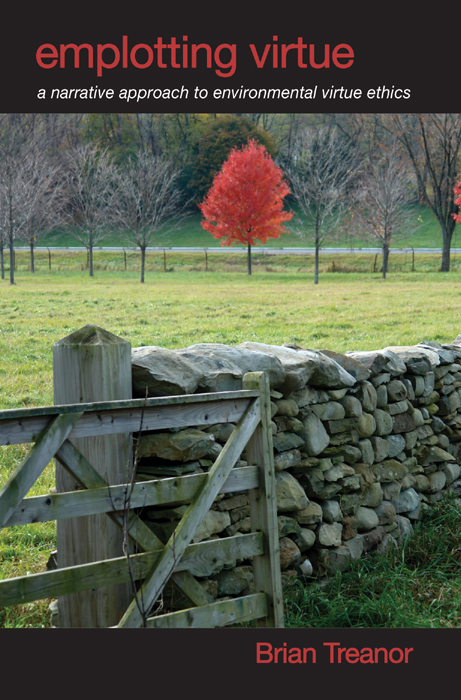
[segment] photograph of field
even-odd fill
[[[0,410],[53,405],[52,347],[58,340],[91,323],[130,342],[132,347],[153,346],[176,350],[201,342],[237,346],[248,341],[337,353],[374,351],[390,346],[413,346],[425,341],[449,345],[461,332],[461,238],[454,217],[459,211],[455,189],[461,177],[461,115],[283,115],[108,114],[0,115],[0,245],[2,276],[0,288]],[[461,623],[461,534],[459,498],[443,499],[421,517],[426,523],[401,550],[367,556],[320,587],[314,581],[284,577],[285,627],[459,627]],[[263,145],[291,187],[282,206],[295,213],[280,236],[258,241],[256,227],[228,235],[229,248],[204,230],[200,206],[232,149],[243,149],[250,138]],[[3,529],[0,538],[0,580],[44,571],[56,544],[55,521]],[[129,184],[142,174],[127,176],[143,156],[171,168],[174,205],[143,220],[142,206],[129,212]],[[0,609],[0,627],[50,627],[49,599]],[[27,445],[0,446],[0,489],[27,453]],[[329,189],[301,188],[319,165],[327,137],[329,158],[324,174]],[[78,203],[86,175],[101,166],[101,179],[92,193],[91,213]],[[55,486],[54,464],[48,465],[29,495],[49,493]],[[346,151],[354,156],[354,172],[345,177],[338,163]],[[378,178],[398,170],[391,196]],[[47,186],[37,191],[37,172],[47,179]],[[93,161],[77,160],[91,148]],[[156,205],[162,193],[150,193]]]

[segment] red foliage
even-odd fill
[[[291,219],[294,213],[283,211],[283,198],[291,191],[283,176],[282,170],[275,165],[271,157],[263,146],[249,139],[247,146],[240,150],[234,148],[220,171],[215,177],[211,188],[199,208],[203,216],[202,227],[227,246],[234,242],[253,245],[256,239],[263,244],[270,238],[278,238],[283,233],[288,233],[282,223]]]
[[[454,192],[457,197],[455,200],[455,204],[459,206],[461,209],[461,180],[454,188]],[[459,214],[453,214],[453,218],[454,218],[456,222],[461,223],[461,213],[457,213]]]

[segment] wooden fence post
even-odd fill
[[[131,347],[130,343],[94,325],[88,325],[55,343],[53,353],[54,399],[55,405],[132,399],[131,366]],[[122,556],[123,532],[103,514],[61,520],[57,521],[57,544],[59,568]],[[129,584],[124,584],[59,597],[59,623],[61,627],[108,627],[117,624],[132,599],[132,593]],[[74,439],[73,443],[110,485],[129,482],[132,469],[132,437],[128,434]],[[78,486],[62,466],[56,460],[56,488],[58,493],[75,490]]]
[[[267,374],[262,372],[252,372],[244,375],[242,389],[260,390],[261,400],[261,421],[248,442],[246,450],[248,463],[259,468],[259,488],[249,490],[250,516],[253,531],[263,532],[265,547],[265,555],[254,557],[253,562],[255,593],[265,592],[268,600],[268,614],[266,620],[258,622],[261,626],[274,627],[284,627],[279,543],[276,501],[276,485],[271,427],[270,392],[269,382]]]

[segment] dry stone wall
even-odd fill
[[[277,488],[277,506],[282,570],[307,575],[330,575],[347,567],[351,561],[372,550],[384,551],[409,536],[423,509],[442,498],[447,489],[461,494],[459,451],[461,439],[461,335],[449,345],[428,342],[406,347],[389,347],[373,352],[349,352],[342,355],[328,350],[314,351],[294,345],[275,346],[248,341],[237,347],[215,344],[199,344],[176,351],[153,346],[132,349],[133,394],[155,396],[240,389],[243,375],[250,371],[265,371],[270,378],[272,406],[272,425]],[[149,479],[207,471],[220,451],[234,426],[223,424],[142,436],[139,447],[138,479]],[[248,532],[251,528],[246,494],[219,496],[194,537],[194,541]],[[192,572],[213,596],[239,595],[251,587],[252,572],[248,562],[233,562],[229,568],[201,569]],[[183,505],[171,509],[146,508],[142,516],[162,541],[166,541],[187,507]],[[246,465],[244,452],[238,465]]]

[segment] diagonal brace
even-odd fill
[[[207,476],[206,480],[187,509],[177,528],[168,541],[159,560],[150,571],[139,591],[139,596],[144,602],[146,612],[152,607],[175,566],[190,543],[197,529],[205,514],[209,509],[261,419],[260,408],[260,399],[256,398],[248,407],[240,419],[226,444]],[[130,605],[118,626],[123,627],[140,627],[144,620],[134,600]]]

